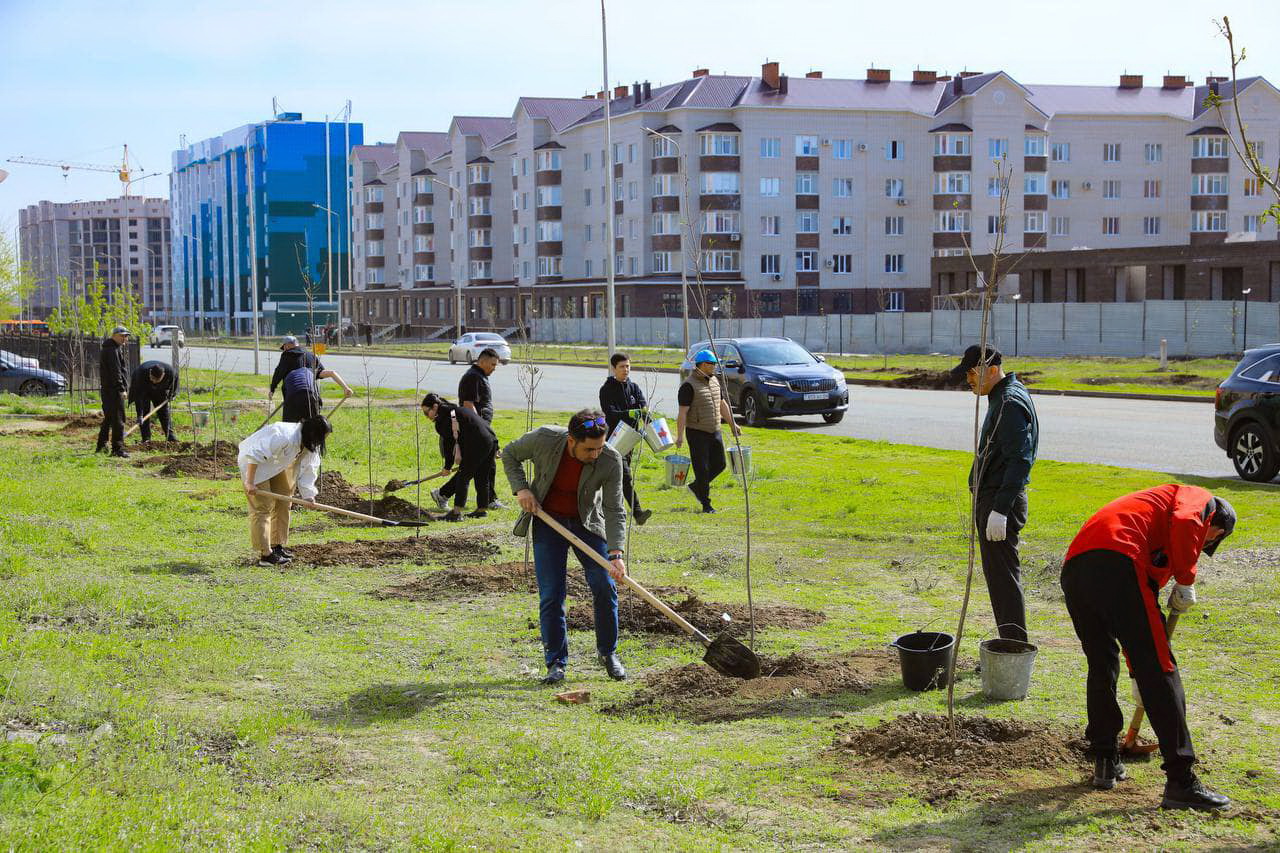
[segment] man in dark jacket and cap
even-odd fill
[[[128,393],[129,402],[134,403],[140,425],[141,440],[145,442],[150,440],[152,419],[157,420],[167,440],[172,442],[177,440],[172,428],[169,405],[178,393],[178,376],[172,366],[160,360],[151,360],[141,364],[131,375]],[[152,418],[144,420],[156,406],[160,407]]]
[[[100,389],[104,419],[99,432],[95,452],[103,452],[110,436],[110,456],[127,458],[129,454],[124,449],[123,439],[129,375],[124,347],[130,337],[130,331],[123,326],[116,326],[102,344],[100,350]]]
[[[1002,353],[989,345],[985,349],[973,344],[950,374],[954,382],[966,380],[974,394],[987,396],[987,412],[980,432],[977,456],[970,470],[969,485],[976,498],[975,524],[977,529],[982,566],[999,635],[1003,638],[1027,641],[1025,605],[1020,576],[1019,535],[1027,522],[1028,505],[1026,489],[1038,447],[1038,419],[1029,392],[1013,373],[1006,374],[1002,368]]]
[[[631,366],[627,353],[617,352],[610,358],[611,374],[600,388],[599,397],[601,408],[607,418],[607,428],[610,435],[620,422],[625,422],[634,429],[641,430],[642,426],[635,413],[648,407],[645,397],[639,386],[629,378]],[[623,456],[623,494],[633,510],[633,517],[638,525],[643,525],[652,514],[652,510],[642,509],[639,497],[635,490],[631,466],[631,452]]]
[[[284,385],[284,411],[281,419],[287,422],[301,422],[307,418],[321,414],[323,403],[316,380],[330,377],[342,387],[345,396],[351,396],[353,392],[338,373],[326,368],[313,353],[301,347],[296,336],[286,334],[281,343],[281,356],[273,374],[268,396],[273,396],[278,386]],[[301,368],[311,373],[311,382],[300,374],[290,375]]]

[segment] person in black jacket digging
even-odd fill
[[[492,424],[494,413],[489,376],[495,371],[500,361],[498,353],[491,348],[485,348],[460,379],[458,387],[458,407],[473,410],[487,423]],[[478,509],[502,509],[506,506],[497,500],[496,485],[496,459],[499,453],[489,461],[485,474],[487,478],[489,503],[477,504]],[[459,485],[455,477],[439,489],[433,491],[432,496],[442,510],[449,497],[453,496]]]
[[[123,438],[127,404],[128,383],[130,374],[127,367],[124,346],[128,341],[131,333],[124,326],[116,326],[102,343],[100,353],[100,390],[104,419],[99,431],[95,453],[104,451],[110,437],[110,456],[127,458],[129,454],[124,449]]]
[[[610,359],[612,374],[601,387],[599,393],[600,406],[607,420],[607,434],[611,436],[618,423],[624,421],[634,429],[642,429],[637,417],[632,412],[647,408],[647,403],[641,388],[629,379],[631,365],[627,353],[617,352]],[[643,525],[652,514],[652,510],[641,509],[639,497],[635,490],[631,466],[631,452],[623,456],[623,496],[630,505],[637,525]]]
[[[326,368],[313,353],[299,346],[296,336],[286,334],[281,343],[281,356],[272,376],[268,397],[273,396],[278,388],[294,370],[306,368],[311,371],[315,380],[331,377],[343,390],[345,396],[351,396],[353,391],[337,372]],[[319,414],[323,405],[317,384],[313,382],[313,399],[296,400],[293,406],[289,406],[290,389],[287,384],[284,390],[285,400],[283,420],[290,422],[300,422],[311,414]],[[301,385],[295,379],[294,391]]]
[[[436,394],[430,392],[422,400],[421,407],[425,416],[433,422],[438,435],[443,463],[441,474],[452,470],[456,461],[459,470],[452,480],[454,505],[444,519],[448,521],[459,521],[468,496],[468,483],[475,480],[477,495],[477,508],[468,517],[479,518],[486,516],[486,508],[493,504],[493,496],[489,489],[488,472],[498,450],[498,440],[490,425],[473,410],[455,405]]]
[[[172,366],[160,360],[150,360],[140,365],[132,374],[129,385],[128,400],[134,403],[140,426],[140,435],[143,442],[150,441],[152,420],[157,421],[163,431],[166,441],[175,442],[177,438],[172,429],[169,404],[178,394],[178,377]],[[158,410],[152,419],[143,420],[157,405]]]

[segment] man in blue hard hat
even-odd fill
[[[715,375],[718,359],[711,349],[697,351],[693,359],[695,366],[687,381],[680,386],[677,396],[678,409],[676,447],[681,448],[687,434],[689,441],[689,453],[695,478],[688,486],[700,502],[703,513],[715,513],[710,500],[711,483],[726,467],[725,451],[720,428],[722,421],[729,424],[735,436],[740,433],[728,403],[722,393],[721,383]]]

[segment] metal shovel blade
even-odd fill
[[[750,648],[740,641],[726,634],[720,634],[708,645],[703,660],[711,668],[726,676],[750,680],[760,676],[761,668],[760,660]]]

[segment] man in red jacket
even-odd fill
[[[1159,742],[1167,777],[1162,808],[1216,810],[1228,807],[1229,799],[1206,788],[1191,769],[1196,760],[1186,722],[1185,695],[1157,599],[1160,590],[1171,578],[1176,582],[1168,600],[1170,612],[1185,613],[1195,602],[1196,565],[1201,553],[1212,555],[1223,538],[1232,532],[1236,518],[1230,503],[1197,486],[1169,484],[1124,496],[1104,506],[1086,522],[1068,548],[1061,580],[1067,607],[1087,660],[1087,736],[1095,762],[1094,787],[1109,789],[1127,776],[1116,746],[1124,721],[1116,696],[1119,662],[1117,643],[1124,650],[1141,699]]]

